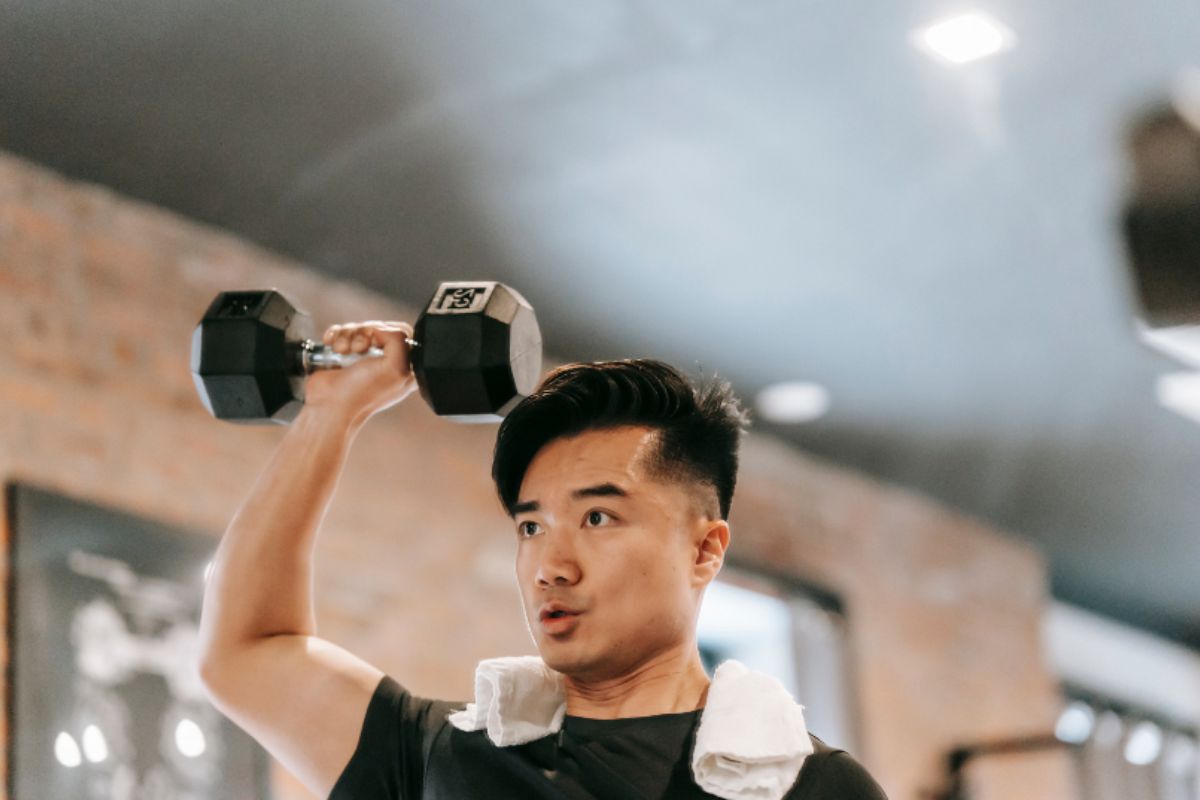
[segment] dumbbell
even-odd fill
[[[497,282],[442,282],[417,320],[410,343],[410,362],[421,395],[438,415],[466,422],[497,422],[535,388],[541,372],[541,335],[533,309],[517,291]],[[383,351],[374,347],[364,355],[342,354],[315,340],[312,318],[277,290],[221,292],[209,306],[192,336],[191,367],[196,388],[205,407],[217,418],[240,423],[289,423],[303,406],[305,377],[316,370],[344,368],[364,357],[380,357]]]

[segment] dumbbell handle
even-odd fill
[[[373,346],[364,353],[358,354],[354,353],[346,354],[339,353],[327,345],[307,339],[300,343],[301,364],[306,375],[320,369],[339,369],[348,367],[365,358],[374,358],[384,356],[385,350]],[[405,341],[411,348],[419,346],[418,342],[408,337]]]

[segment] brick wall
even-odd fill
[[[219,534],[280,435],[279,429],[230,426],[211,420],[196,399],[187,366],[190,330],[218,290],[276,285],[306,303],[318,326],[349,319],[411,317],[411,311],[355,286],[340,284],[233,237],[91,186],[77,184],[0,153],[0,368],[0,481],[26,481],[146,516]],[[861,759],[878,775],[894,800],[918,797],[939,780],[942,754],[954,743],[1052,728],[1059,699],[1041,652],[1038,629],[1047,594],[1042,558],[1028,546],[918,497],[814,460],[763,437],[749,437],[732,521],[736,559],[784,571],[839,593],[847,608],[864,737]],[[467,697],[474,662],[493,655],[531,652],[511,571],[512,543],[487,473],[495,429],[440,421],[419,402],[409,402],[374,421],[358,441],[321,538],[317,582],[320,631],[430,696]],[[976,771],[978,798],[1070,798],[1070,770],[1061,756],[998,760]],[[280,771],[277,795],[285,800],[308,796]]]

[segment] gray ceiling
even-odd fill
[[[439,279],[493,277],[515,284],[536,305],[551,350],[570,359],[651,355],[726,374],[746,397],[772,381],[800,378],[825,383],[834,398],[830,415],[808,426],[772,429],[810,451],[916,489],[1041,543],[1051,555],[1057,595],[1200,646],[1200,427],[1157,407],[1153,379],[1174,366],[1140,347],[1131,331],[1129,285],[1114,224],[1124,183],[1119,140],[1127,117],[1161,94],[1181,66],[1200,64],[1200,5],[1193,0],[1062,0],[1054,4],[995,0],[982,7],[1017,32],[1015,49],[964,69],[947,68],[914,49],[908,32],[963,6],[939,2],[877,3],[788,0],[564,3],[560,0],[397,2],[378,0],[153,0],[42,0],[0,5],[0,146],[76,177],[96,181],[236,232],[316,266],[419,304]]]

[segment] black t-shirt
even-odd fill
[[[369,704],[356,750],[330,794],[330,800],[545,800],[641,800],[645,798],[696,799],[713,797],[694,784],[690,768],[691,750],[701,711],[607,720],[566,716],[561,732],[526,744],[500,748],[492,744],[485,731],[465,732],[451,726],[446,716],[464,705],[414,697],[389,677],[383,677]],[[881,789],[852,757],[813,738],[815,752],[806,759],[796,782],[785,798],[789,800],[887,800]]]

